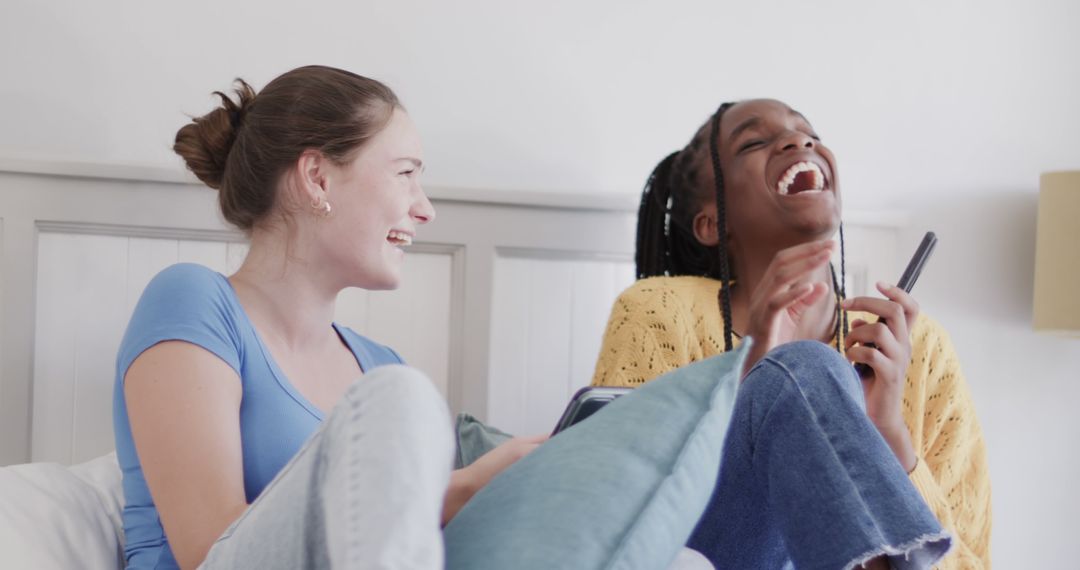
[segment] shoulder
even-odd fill
[[[716,296],[721,282],[712,279],[680,276],[676,277],[655,277],[638,280],[620,294],[612,308],[592,381],[593,386],[637,386],[667,371],[699,359],[703,356],[702,339],[707,337],[708,327],[698,327],[703,322],[712,323],[719,318],[716,308]]]
[[[703,306],[713,306],[720,287],[720,282],[711,278],[687,276],[669,277],[664,276],[641,279],[632,284],[618,296],[615,308],[630,312],[643,311],[647,312],[656,311],[669,314],[673,311],[694,311]]]
[[[620,298],[637,299],[647,299],[659,297],[674,296],[689,298],[706,295],[713,296],[719,291],[720,281],[705,277],[683,276],[670,277],[666,276],[659,276],[637,280],[620,294]]]
[[[908,371],[908,381],[914,385],[921,385],[927,400],[936,399],[947,395],[946,400],[952,400],[959,391],[966,391],[966,381],[963,375],[959,359],[949,334],[943,325],[927,314],[921,312],[910,332],[911,350],[911,359]]]
[[[945,328],[936,320],[925,313],[920,313],[911,332],[913,342],[914,341],[924,340],[936,343],[951,341],[949,335]]]
[[[679,276],[677,277],[654,277],[638,280],[621,293],[616,300],[612,309],[611,320],[623,319],[643,324],[653,323],[657,326],[672,322],[693,327],[695,323],[706,321],[711,325],[713,321],[721,318],[717,306],[717,296],[720,289],[720,281],[703,277]]]
[[[924,360],[942,362],[949,362],[952,367],[957,365],[957,359],[950,335],[942,324],[922,311],[910,331],[910,336],[913,358]]]
[[[150,282],[147,287],[147,291],[161,289],[179,292],[192,289],[215,289],[227,283],[227,278],[205,266],[193,263],[178,263],[161,270]]]
[[[168,267],[157,274],[149,283],[143,292],[130,319],[120,350],[118,363],[123,370],[143,351],[155,344],[167,340],[182,340],[201,346],[220,356],[236,367],[241,341],[237,323],[239,314],[227,279],[222,275],[204,266],[186,263]]]
[[[204,266],[191,263],[182,263],[170,266],[162,270],[149,282],[140,299],[139,309],[145,309],[149,305],[163,304],[167,307],[183,306],[187,308],[192,304],[228,301],[230,285],[224,276]]]
[[[149,282],[136,305],[130,326],[140,325],[191,324],[195,323],[214,324],[233,321],[236,317],[235,298],[228,280],[222,275],[204,266],[188,263],[171,265],[161,271]]]
[[[722,328],[722,319],[717,308],[717,294],[720,288],[720,281],[702,277],[681,276],[677,277],[654,277],[638,280],[621,293],[614,303],[610,314],[605,336],[609,338],[630,336],[639,340],[643,335],[658,338],[662,343],[681,345],[688,343],[695,344],[692,339],[705,336],[718,325]]]
[[[358,356],[365,362],[372,363],[375,367],[390,364],[404,364],[403,358],[393,349],[370,339],[345,326],[337,325],[339,331],[354,352]]]

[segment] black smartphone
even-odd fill
[[[927,232],[897,284],[897,286],[906,292],[910,293],[916,281],[921,273],[926,262],[935,247],[937,242],[937,238],[935,232]]]
[[[909,294],[921,273],[930,255],[933,251],[937,242],[936,233],[932,232],[927,232],[896,285]],[[861,377],[867,377],[872,374],[872,370],[868,365],[861,363],[856,363],[855,368]],[[867,347],[877,348],[872,344],[866,344]],[[878,321],[885,323],[884,318]]]
[[[552,433],[554,435],[579,422],[589,417],[620,396],[632,390],[631,388],[608,387],[585,387],[578,390],[571,399]]]

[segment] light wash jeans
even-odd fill
[[[292,570],[337,568],[355,570],[441,570],[444,566],[444,550],[440,519],[455,449],[452,426],[444,400],[423,373],[404,366],[385,366],[374,370],[352,386],[319,429],[249,507],[217,540],[200,568],[204,570]],[[697,553],[684,549],[668,570],[711,570],[712,565]]]
[[[320,428],[247,509],[217,540],[200,569],[229,569],[289,570],[335,568],[360,569],[442,569],[444,552],[440,522],[443,502],[453,461],[454,441],[449,413],[442,398],[424,374],[402,365],[378,367],[353,384]]]
[[[706,555],[718,570],[759,568],[848,569],[885,553],[895,569],[929,568],[944,555],[952,543],[912,484],[890,448],[866,416],[863,391],[855,370],[833,349],[819,342],[805,341],[781,345],[756,364],[741,385],[724,447],[721,471],[711,502],[687,545]]]

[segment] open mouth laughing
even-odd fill
[[[413,236],[407,232],[396,230],[391,230],[387,236],[387,241],[394,246],[401,247],[412,245],[413,241]]]
[[[818,164],[808,161],[800,161],[790,166],[780,177],[775,188],[780,195],[788,196],[797,194],[810,195],[827,191],[828,183],[826,176]]]

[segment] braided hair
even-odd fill
[[[639,208],[635,258],[637,278],[689,275],[718,279],[721,283],[718,301],[724,324],[724,351],[731,351],[733,335],[730,290],[734,277],[728,251],[725,191],[719,153],[720,124],[723,114],[736,103],[727,102],[722,104],[682,150],[671,153],[654,168],[644,188]],[[703,163],[701,154],[706,150],[712,167],[717,215],[718,246],[702,245],[693,234],[693,219],[709,198],[709,191],[701,178],[698,165]],[[833,289],[839,300],[846,299],[846,269],[843,224],[839,229],[841,256],[841,275],[838,281],[835,269],[830,263]],[[838,302],[835,316],[834,334],[837,350],[842,352],[842,343],[849,331],[847,315]]]

